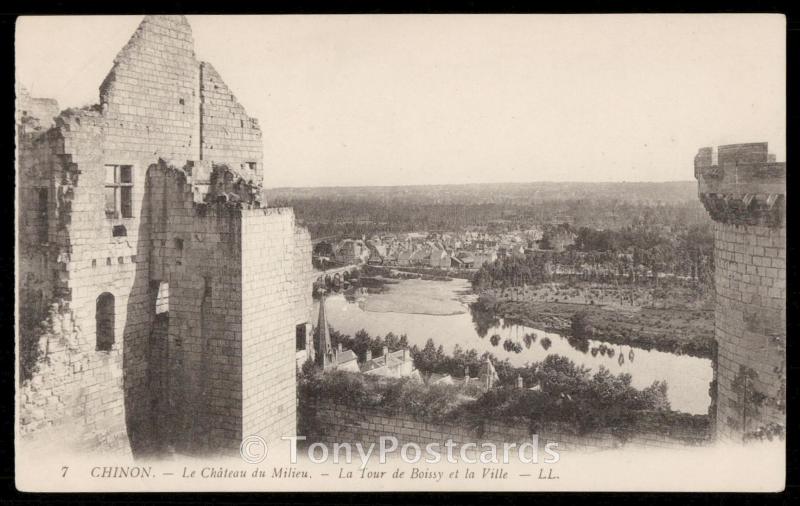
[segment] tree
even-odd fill
[[[571,318],[571,325],[572,335],[577,338],[587,338],[593,336],[594,329],[590,322],[588,313],[585,311],[577,311]]]
[[[412,354],[416,368],[421,372],[426,373],[432,372],[437,364],[437,351],[433,339],[428,339],[422,350],[417,351],[416,346],[412,349]]]

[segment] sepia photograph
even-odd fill
[[[786,48],[787,18],[781,14],[126,15],[18,17],[15,29],[16,288],[15,481],[25,492],[303,491],[783,491],[786,478]]]

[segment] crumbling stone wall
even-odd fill
[[[55,261],[58,256],[57,250],[53,249],[56,229],[53,225],[55,218],[56,177],[54,173],[55,158],[51,153],[61,145],[58,136],[45,134],[36,120],[25,124],[18,124],[17,149],[17,171],[19,175],[17,204],[18,220],[17,242],[20,250],[26,252],[17,259],[21,291],[20,310],[20,327],[24,335],[28,336],[34,327],[46,318],[49,305],[54,296]],[[35,339],[31,338],[21,343],[22,353],[37,346]],[[24,361],[21,378],[29,378],[28,367],[32,365],[30,361]],[[17,106],[24,107],[24,103]]]
[[[199,64],[195,58],[191,29],[184,16],[146,16],[126,45],[115,58],[113,67],[100,87],[100,103],[105,116],[110,120],[105,127],[112,149],[147,154],[147,159],[153,160],[153,156],[179,160],[200,159],[199,150],[200,140],[195,133],[199,110]],[[135,138],[133,143],[129,137]]]
[[[103,135],[95,122],[97,111],[86,111],[85,122],[70,110],[57,117],[55,127],[46,131],[21,131],[19,139],[20,185],[20,209],[35,207],[38,190],[46,200],[46,235],[36,239],[29,229],[19,236],[20,260],[20,349],[22,390],[28,390],[21,406],[21,416],[30,404],[39,405],[53,394],[65,405],[64,409],[44,409],[44,425],[38,415],[30,417],[36,427],[57,426],[58,430],[50,433],[55,443],[83,448],[87,446],[120,447],[119,442],[125,440],[122,380],[122,347],[126,303],[135,295],[130,288],[130,275],[135,269],[136,253],[129,243],[111,239],[111,226],[104,222],[101,152]],[[104,351],[97,350],[95,336],[95,310],[97,298],[104,293],[114,296],[115,345]],[[66,346],[62,344],[65,338],[48,330],[54,314],[44,315],[40,313],[41,302],[47,307],[57,307],[62,321],[69,321],[77,333]],[[33,216],[27,225],[41,226],[39,216]],[[23,351],[32,346],[38,354],[28,355]],[[41,301],[33,306],[26,305],[32,299]],[[25,371],[33,371],[30,379]]]
[[[24,128],[48,128],[52,126],[55,118],[60,112],[58,103],[55,99],[32,97],[29,92],[25,87],[18,84],[16,88],[17,102],[16,110],[17,112],[17,124],[24,126]]]
[[[281,283],[269,302],[270,311],[287,329],[270,329],[271,352],[270,363],[293,362],[294,321],[309,321],[298,308],[310,308],[310,285],[301,281],[302,264],[311,270],[309,235],[296,229],[290,209],[274,215],[261,210],[261,135],[256,121],[250,119],[214,70],[195,59],[191,29],[184,16],[146,16],[115,62],[101,88],[98,106],[63,111],[49,128],[30,118],[18,125],[20,189],[20,301],[30,301],[21,308],[20,344],[29,343],[31,376],[21,378],[20,416],[25,439],[40,438],[47,427],[58,427],[63,443],[82,449],[90,447],[147,453],[171,448],[189,452],[238,447],[245,413],[242,394],[243,302],[242,230],[247,210],[258,211],[267,222],[280,215],[283,224],[247,244],[274,242],[283,246],[271,259],[283,277],[252,278],[247,281],[254,290],[269,291],[267,283]],[[269,426],[292,433],[293,405],[280,414],[268,410],[247,427],[260,431]],[[119,167],[130,173],[130,201],[117,194],[116,211],[106,211],[107,188],[120,186]],[[288,371],[283,368],[260,378],[287,385]],[[228,122],[240,120],[231,137]],[[204,154],[203,131],[210,151]],[[108,347],[99,338],[114,339]]]
[[[695,171],[699,184],[699,196],[714,221],[715,244],[716,338],[718,344],[716,421],[717,435],[722,440],[740,441],[762,436],[768,432],[785,430],[785,387],[786,293],[785,284],[786,254],[785,231],[785,163],[776,163],[768,152],[766,143],[754,143],[720,147],[715,160],[712,148],[701,148],[695,160]]]
[[[201,133],[203,159],[226,162],[233,165],[238,169],[243,165],[252,169],[258,174],[263,173],[261,132],[257,119],[249,117],[244,109],[211,64],[203,61],[200,65],[201,121]],[[261,182],[260,178],[254,182]]]
[[[67,442],[72,448],[80,450],[102,449],[127,453],[129,448],[123,416],[124,402],[122,391],[122,366],[120,353],[116,352],[105,354],[98,359],[92,351],[86,351],[86,335],[78,325],[74,314],[66,307],[54,303],[38,330],[40,353],[35,375],[21,386],[18,392],[20,411],[19,416],[20,432],[23,437],[37,433],[39,445],[52,448]]]
[[[191,181],[184,171],[161,162],[149,172],[149,194],[152,223],[152,249],[149,281],[151,300],[150,310],[155,312],[155,298],[163,282],[168,286],[169,298],[166,316],[166,335],[151,338],[148,393],[154,406],[156,425],[150,432],[159,434],[158,441],[167,441],[179,451],[200,451],[219,447],[220,433],[235,433],[240,422],[236,414],[241,411],[241,397],[234,393],[241,374],[240,356],[236,351],[234,337],[240,332],[241,228],[238,208],[223,204],[199,204],[195,202]]]
[[[163,436],[185,451],[217,449],[237,450],[243,436],[257,434],[273,439],[295,432],[295,366],[294,359],[295,327],[309,321],[311,273],[310,255],[311,247],[308,233],[296,228],[292,209],[257,208],[255,202],[220,200],[213,191],[206,196],[207,203],[195,203],[189,178],[183,170],[160,166],[150,174],[150,200],[153,213],[153,262],[150,270],[152,287],[165,282],[169,285],[169,336],[166,345],[159,349],[160,358],[154,358],[150,376],[160,386],[153,392],[162,392],[167,399],[159,405],[159,417],[173,425],[173,433]]]

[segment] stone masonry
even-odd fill
[[[717,354],[716,385],[716,421],[717,437],[724,441],[743,441],[766,433],[785,430],[786,312],[785,163],[777,163],[770,153],[766,142],[720,146],[716,152],[711,148],[701,148],[695,158],[695,176],[699,183],[699,196],[714,222],[715,246],[716,328]]]
[[[304,444],[311,444],[318,441],[330,444],[347,442],[353,445],[360,443],[365,447],[372,443],[378,446],[381,437],[397,437],[399,447],[412,442],[424,448],[427,444],[438,443],[442,449],[449,438],[456,447],[470,443],[479,445],[484,442],[490,442],[502,448],[504,443],[522,443],[531,441],[531,433],[526,421],[498,420],[479,428],[470,423],[459,421],[444,423],[423,422],[408,414],[389,413],[376,408],[357,408],[325,402],[313,406],[316,419],[314,432],[308,434]],[[622,446],[641,448],[684,448],[688,446],[702,446],[709,443],[709,435],[689,428],[673,429],[667,434],[654,431],[636,434],[625,440],[606,431],[578,434],[568,426],[552,423],[537,431],[542,449],[547,442],[556,442],[560,451],[597,451],[613,449]]]
[[[146,16],[119,55],[101,86],[99,105],[58,113],[53,101],[32,98],[23,90],[18,90],[19,278],[20,347],[19,430],[29,444],[57,442],[79,450],[133,451],[134,455],[172,450],[186,453],[236,451],[244,435],[259,434],[270,440],[295,432],[295,337],[297,328],[308,328],[311,307],[311,242],[307,231],[297,226],[291,208],[269,208],[260,196],[263,171],[261,132],[257,120],[250,118],[212,66],[195,58],[191,28],[184,16]]]

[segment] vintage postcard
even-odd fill
[[[16,24],[16,286],[17,292],[16,485],[25,491],[781,491],[785,481],[786,395],[786,19],[770,14],[679,15],[521,15],[61,16],[21,17]]]

